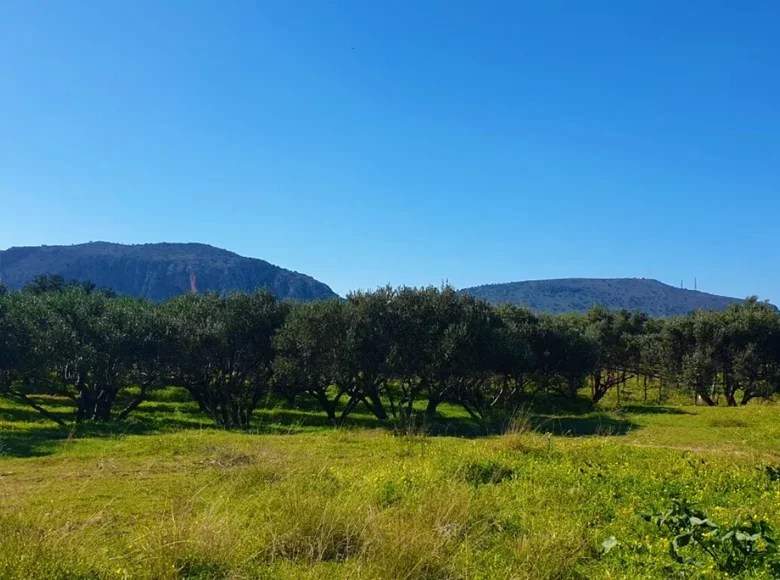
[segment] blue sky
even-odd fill
[[[553,277],[650,277],[691,287],[696,276],[701,290],[738,296],[754,294],[780,302],[780,3],[708,1],[564,2],[192,1],[0,1],[0,247],[107,240],[121,242],[200,241],[305,272],[331,285],[339,293],[386,284],[439,284],[445,279],[457,286]]]

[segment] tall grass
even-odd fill
[[[0,578],[162,578],[329,578],[414,579],[571,578],[667,578],[678,575],[720,577],[716,570],[698,571],[681,568],[669,558],[667,540],[638,514],[662,508],[670,497],[686,497],[722,521],[755,516],[780,525],[780,484],[767,467],[780,464],[780,407],[766,406],[732,409],[624,407],[624,414],[603,410],[558,414],[528,407],[507,420],[499,435],[459,437],[433,436],[428,429],[323,428],[302,421],[277,424],[269,416],[255,433],[237,433],[201,428],[179,401],[156,401],[157,426],[111,432],[87,432],[53,441],[44,423],[16,419],[0,422],[4,453],[0,459]],[[605,556],[600,544],[609,536],[617,537],[619,544]],[[175,421],[165,423],[163,407]]]

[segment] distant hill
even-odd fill
[[[677,288],[652,279],[634,278],[602,279],[573,278],[568,279],[538,280],[486,285],[460,290],[495,304],[508,303],[527,306],[535,311],[553,313],[584,312],[595,304],[611,309],[637,309],[651,316],[685,315],[697,309],[723,310],[733,303],[743,300]]]
[[[165,243],[134,245],[126,245],[102,242],[66,246],[14,247],[0,252],[0,279],[11,289],[21,288],[39,274],[60,274],[65,280],[90,281],[101,287],[109,288],[121,294],[143,297],[159,301],[190,291],[192,279],[198,291],[253,291],[257,288],[267,287],[279,298],[290,298],[304,301],[333,298],[337,295],[326,285],[306,275],[281,268],[259,259],[243,257],[229,251],[202,244],[190,243]]]

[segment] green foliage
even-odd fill
[[[211,561],[204,558],[192,558],[178,561],[175,565],[175,569],[180,577],[187,580],[220,580],[230,578],[230,572],[227,566],[218,562]]]
[[[227,428],[248,428],[253,413],[263,398],[269,394],[274,354],[272,339],[278,328],[283,324],[287,309],[286,304],[277,302],[270,292],[264,291],[252,295],[238,294],[222,297],[216,294],[188,295],[173,299],[161,308],[171,331],[172,351],[170,357],[171,383],[185,388],[204,412],[208,413],[218,425]]]
[[[668,381],[684,385],[709,405],[714,405],[721,394],[729,407],[747,403],[755,397],[769,398],[780,389],[780,317],[774,307],[751,298],[740,304],[731,305],[724,313],[699,311],[690,316],[668,321],[661,327],[653,341],[653,356],[658,374],[666,377]],[[737,400],[737,391],[742,393],[741,401]]]
[[[70,399],[77,407],[77,422],[89,420],[106,421],[113,417],[114,405],[121,393],[133,387],[139,387],[138,393],[117,416],[123,418],[140,404],[150,389],[161,386],[167,381],[165,352],[171,347],[171,337],[164,325],[156,308],[146,301],[127,298],[112,299],[104,294],[73,287],[60,292],[42,294],[42,300],[50,316],[50,327],[39,339],[53,350],[47,362],[50,376],[44,384],[49,391]]]
[[[343,398],[350,398],[350,403],[342,410],[340,421],[344,420],[354,408],[356,403],[352,397],[349,347],[347,337],[348,320],[347,315],[347,304],[341,301],[323,301],[299,305],[292,309],[286,320],[274,337],[273,344],[277,354],[273,363],[275,387],[289,401],[294,402],[299,395],[306,394],[314,398],[325,412],[332,424],[336,424],[338,407]]]
[[[94,420],[124,419],[145,399],[151,389],[161,386],[168,381],[167,354],[172,343],[157,309],[147,301],[125,298],[112,299],[104,293],[87,291],[80,287],[68,287],[56,292],[14,292],[0,298],[0,323],[3,343],[0,352],[0,392],[31,406],[53,421],[62,422],[51,410],[33,400],[34,395],[43,393],[70,401],[76,409],[75,422]],[[119,398],[123,401],[121,409],[116,410],[115,406]]]
[[[755,569],[770,569],[774,575],[780,574],[780,557],[772,527],[764,520],[751,519],[747,521],[736,521],[730,526],[721,526],[711,520],[693,504],[683,499],[674,499],[670,508],[658,514],[649,514],[642,516],[670,535],[669,554],[678,564],[691,565],[702,568],[707,565],[700,558],[709,557],[719,570],[732,575]]]
[[[643,339],[646,335],[647,316],[639,312],[630,312],[626,310],[610,311],[600,307],[594,307],[585,314],[583,322],[586,333],[591,337],[596,346],[596,359],[593,364],[592,387],[593,400],[598,401],[612,388],[619,388],[638,372],[642,365],[642,351]]]
[[[24,291],[34,294],[61,293],[68,291],[70,289],[79,289],[88,294],[94,292],[98,292],[109,298],[116,297],[116,293],[110,289],[104,288],[98,288],[97,285],[90,281],[82,281],[72,280],[67,282],[61,275],[44,274],[37,276],[30,282],[24,286]]]
[[[496,484],[511,478],[513,474],[512,469],[494,460],[487,461],[475,461],[467,463],[462,470],[462,475],[464,480],[474,485]]]
[[[407,430],[435,419],[441,405],[457,405],[483,431],[501,429],[519,410],[540,398],[557,398],[559,406],[573,404],[589,386],[592,403],[624,404],[630,394],[625,391],[643,380],[646,403],[648,382],[657,386],[659,402],[672,389],[691,392],[707,404],[716,405],[722,396],[729,406],[745,405],[755,398],[770,399],[780,391],[780,315],[771,307],[752,298],[723,312],[698,312],[678,319],[652,320],[638,312],[593,308],[583,315],[538,315],[516,306],[496,306],[449,288],[387,288],[350,294],[347,299],[309,303],[278,302],[269,291],[225,296],[212,293],[183,295],[161,304],[107,294],[88,284],[67,284],[58,276],[39,278],[25,291],[0,294],[0,391],[56,421],[61,420],[30,396],[41,393],[68,399],[77,409],[76,422],[123,419],[138,407],[152,389],[171,384],[185,388],[198,406],[223,428],[249,428],[255,410],[281,396],[292,409],[315,401],[333,425],[342,424],[354,411],[365,410],[379,420]]]
[[[59,275],[51,275],[45,274],[36,276],[33,280],[25,285],[25,291],[35,294],[42,294],[52,292],[63,292],[67,288],[67,284],[64,278]]]
[[[780,466],[768,464],[764,466],[765,471],[768,477],[771,482],[780,482]]]

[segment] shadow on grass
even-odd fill
[[[680,408],[667,406],[635,405],[627,405],[623,407],[623,411],[628,414],[641,415],[654,415],[658,414],[681,415],[693,415],[693,413]]]
[[[317,410],[313,411],[305,411],[278,407],[260,410],[255,413],[252,431],[263,433],[295,433],[294,429],[333,428],[332,424],[324,413]],[[357,413],[352,413],[341,426],[348,428],[356,428],[377,429],[385,428],[389,426],[372,416]]]
[[[69,439],[121,437],[127,435],[140,435],[212,427],[209,417],[199,412],[196,406],[190,403],[181,404],[153,401],[147,401],[124,421],[90,422],[75,424],[75,407],[69,399],[46,396],[33,396],[33,400],[66,423],[63,427],[46,418],[36,410],[13,401],[0,398],[0,423],[7,423],[9,428],[0,428],[0,457],[39,457],[56,453],[63,442]],[[128,402],[120,400],[116,406],[117,412]]]
[[[41,397],[39,401],[69,424],[68,428],[60,427],[45,419],[36,410],[0,400],[0,420],[14,425],[0,434],[0,456],[21,457],[35,457],[55,454],[66,439],[105,438],[164,433],[215,427],[211,418],[177,393],[166,392],[143,403],[127,420],[102,423],[84,423],[73,427],[75,409],[70,401]],[[570,437],[623,435],[640,427],[628,419],[594,411],[591,401],[583,399],[548,398],[528,402],[518,414],[528,430]],[[413,425],[400,425],[398,421],[380,421],[359,405],[341,426],[348,429],[382,429],[399,433],[413,433],[437,436],[476,438],[504,433],[511,421],[477,422],[456,407],[446,407],[430,419],[418,411]],[[333,428],[325,414],[319,410],[315,401],[302,397],[291,408],[285,401],[273,400],[273,406],[256,411],[250,432],[260,434],[289,434]],[[649,406],[625,407],[627,413],[660,413],[689,414],[669,406],[655,410]]]
[[[535,414],[546,415],[552,414],[557,415],[565,414],[570,415],[580,415],[595,412],[595,406],[591,399],[581,396],[574,398],[555,396],[541,396],[530,399],[521,409]]]
[[[59,443],[69,436],[68,430],[60,427],[48,427],[31,430],[4,430],[0,436],[0,457],[10,457],[25,458],[46,456],[55,453]]]
[[[0,407],[0,421],[19,423],[37,423],[43,421],[48,424],[54,423],[44,419],[42,415],[37,411],[30,407]],[[67,412],[62,412],[47,405],[48,410],[64,420],[69,420],[71,414]]]
[[[641,426],[627,419],[615,418],[605,414],[595,414],[595,415],[579,417],[575,416],[539,416],[531,418],[531,422],[537,432],[550,432],[554,435],[570,437],[605,436],[616,436],[625,435]]]
[[[65,440],[92,438],[118,438],[128,435],[137,435],[156,434],[208,427],[213,426],[206,420],[201,423],[179,420],[170,416],[163,419],[151,421],[142,417],[130,418],[125,421],[113,421],[102,423],[87,422],[78,425],[72,424],[62,427],[39,417],[30,422],[28,414],[15,411],[9,415],[24,417],[22,428],[4,429],[0,434],[0,457],[10,457],[25,458],[51,455],[57,452]],[[6,409],[0,415],[0,419],[8,420],[9,413]]]

